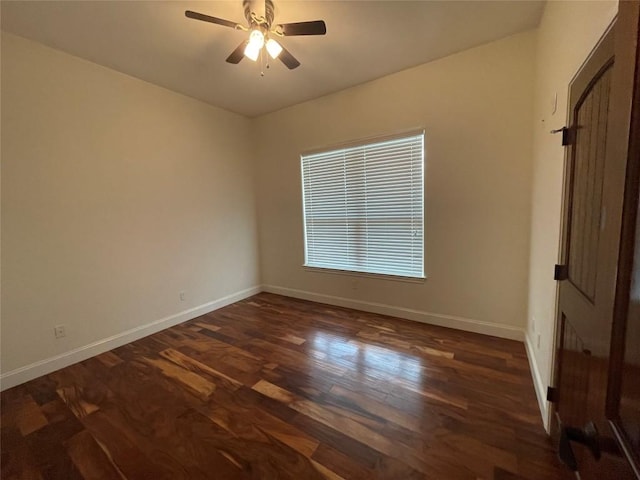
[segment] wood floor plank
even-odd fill
[[[553,446],[543,430],[526,354],[522,343],[403,320],[385,316],[262,293],[3,392],[1,398],[0,442],[2,478],[67,479],[276,479],[345,480],[349,479],[544,480],[573,478],[558,462]]]
[[[420,433],[421,429],[419,421],[413,415],[400,412],[388,405],[366,396],[334,384],[330,392],[337,400],[341,405],[350,404],[371,414],[385,419],[388,421],[412,431],[416,433]]]
[[[22,435],[26,436],[40,429],[48,424],[48,420],[42,412],[40,408],[30,395],[26,395],[23,399],[20,407],[16,413],[16,417],[15,422]]]
[[[354,478],[363,479],[372,477],[373,467],[368,468],[362,463],[345,452],[337,449],[325,443],[321,443],[313,454],[314,461],[321,465],[330,465],[335,473],[343,478],[348,479]]]
[[[153,461],[153,457],[147,456],[138,444],[136,437],[128,433],[126,429],[114,422],[107,411],[101,410],[84,418],[83,423],[95,439],[107,457],[126,478],[148,478],[169,479],[173,476],[170,470],[163,468]]]
[[[125,476],[117,467],[111,458],[107,454],[98,444],[88,431],[84,430],[74,436],[66,442],[67,449],[72,460],[84,478],[88,479],[103,480],[126,480]]]
[[[207,417],[191,410],[187,415],[181,416],[179,420],[184,422],[184,426],[191,434],[197,438],[200,445],[209,451],[223,452],[228,458],[232,459],[233,464],[239,466],[238,471],[248,478],[274,478],[322,480],[324,476],[315,469],[309,460],[275,438],[267,436],[259,439],[251,438],[240,438],[234,435],[230,435],[221,428],[212,428],[216,425]]]
[[[319,445],[319,441],[288,423],[266,412],[256,404],[242,396],[233,393],[225,395],[216,395],[208,405],[197,410],[202,413],[214,422],[235,435],[240,436],[247,432],[251,434],[256,434],[256,430],[271,435],[306,457],[311,457]]]
[[[36,462],[33,454],[25,443],[21,443],[18,447],[11,450],[9,454],[3,454],[0,469],[3,479],[39,480],[43,480],[43,473]]]
[[[203,328],[214,332],[219,331],[221,327],[207,323],[203,322],[195,322],[195,325],[201,328]]]
[[[201,376],[188,370],[177,364],[161,359],[144,358],[145,362],[157,368],[167,377],[180,383],[204,400],[205,400],[212,394],[216,387],[214,383],[210,382]]]
[[[118,432],[146,458],[153,459],[154,466],[171,478],[206,478],[206,471],[221,471],[229,478],[245,478],[220,451],[204,451],[196,435],[187,431],[181,418],[189,412],[192,406],[205,404],[198,397],[191,394],[182,395],[177,383],[170,380],[162,381],[167,378],[157,370],[144,370],[144,365],[137,363],[130,369],[110,381],[109,386],[114,392],[114,401],[100,409],[108,428]],[[96,438],[103,433],[100,427],[96,428],[94,416],[89,416],[86,423]],[[101,438],[100,445],[107,451],[114,447],[116,438]],[[120,457],[116,462],[128,462],[128,458],[116,450]],[[127,463],[120,468],[126,474],[131,465]],[[141,371],[145,375],[139,381],[137,376]]]
[[[40,429],[25,437],[25,442],[30,452],[32,453],[34,462],[44,479],[55,478],[74,480],[83,478],[81,474],[69,456],[65,444],[66,440],[82,430],[82,426],[78,420],[74,417],[70,417],[67,421],[50,424]]]
[[[110,351],[97,356],[96,358],[108,367],[111,367],[119,364],[122,363],[122,359],[119,357],[114,353]]]
[[[412,449],[401,443],[394,442],[369,426],[354,420],[347,415],[335,412],[333,409],[327,408],[312,401],[302,399],[283,389],[262,379],[251,388],[275,400],[282,402],[298,412],[326,425],[331,428],[340,430],[348,436],[366,443],[379,452],[402,461],[408,465],[426,474],[430,470],[415,453]]]
[[[207,377],[212,379],[212,383],[217,384],[218,382],[222,382],[222,387],[228,389],[238,389],[242,384],[236,380],[224,374],[205,364],[198,361],[191,357],[173,349],[167,349],[160,352],[160,356],[192,372],[197,375],[204,375]]]
[[[85,397],[83,389],[77,386],[72,386],[68,387],[63,387],[56,390],[61,399],[64,401],[76,417],[80,419],[98,410],[99,409],[98,405],[92,403]]]

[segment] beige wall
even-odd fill
[[[533,177],[529,299],[529,309],[527,331],[530,352],[534,355],[535,380],[540,394],[545,390],[550,380],[554,332],[556,283],[553,279],[553,265],[558,262],[564,150],[557,135],[550,135],[548,131],[564,126],[567,118],[567,94],[570,81],[613,19],[617,11],[617,1],[555,1],[547,2],[538,32],[537,41],[534,120]],[[552,98],[557,93],[557,113],[552,113]],[[546,402],[541,400],[541,405],[546,413]]]
[[[521,339],[526,320],[531,184],[531,127],[535,32],[526,32],[258,118],[253,125],[260,150],[257,159],[261,273],[263,281],[273,291],[379,311]],[[299,154],[306,150],[373,136],[418,128],[425,128],[426,144],[426,271],[429,278],[423,283],[408,283],[375,278],[319,273],[303,269],[304,251]]]
[[[202,305],[211,306],[259,283],[255,218],[248,119],[15,36],[2,33],[2,374],[126,332],[138,336],[146,324],[164,319],[157,328],[185,319]],[[57,324],[66,324],[66,338],[55,341],[52,328]],[[180,301],[180,291],[186,292],[186,301]]]

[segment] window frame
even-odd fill
[[[426,182],[426,136],[424,127],[391,134],[373,136],[323,147],[317,147],[303,152],[299,155],[300,163],[301,196],[302,210],[303,242],[304,246],[302,268],[311,273],[323,273],[380,279],[411,283],[424,283],[428,277],[426,266],[426,240],[425,236],[426,218],[425,198]],[[408,138],[415,136],[422,136],[422,159],[421,164],[422,186],[420,194],[422,209],[421,245],[422,251],[422,276],[407,276],[399,274],[378,273],[316,266],[307,264],[308,253],[307,216],[305,200],[304,161],[305,156],[358,147],[400,139]]]

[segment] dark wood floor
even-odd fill
[[[2,393],[2,478],[84,479],[372,479],[549,479],[572,478],[558,463],[542,427],[524,348],[520,343],[267,294],[262,294],[6,391]]]

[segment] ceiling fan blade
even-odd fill
[[[281,44],[282,50],[278,57],[287,67],[292,70],[300,66],[300,62],[285,48]]]
[[[244,56],[244,52],[245,48],[248,43],[248,41],[244,41],[227,57],[226,62],[233,64],[237,64],[242,60]]]
[[[284,36],[316,35],[326,35],[326,26],[325,22],[321,20],[313,21],[282,24],[279,25]]]
[[[185,16],[189,18],[226,26],[231,28],[235,28],[240,25],[235,22],[207,15],[192,11],[189,10],[185,11]]]

